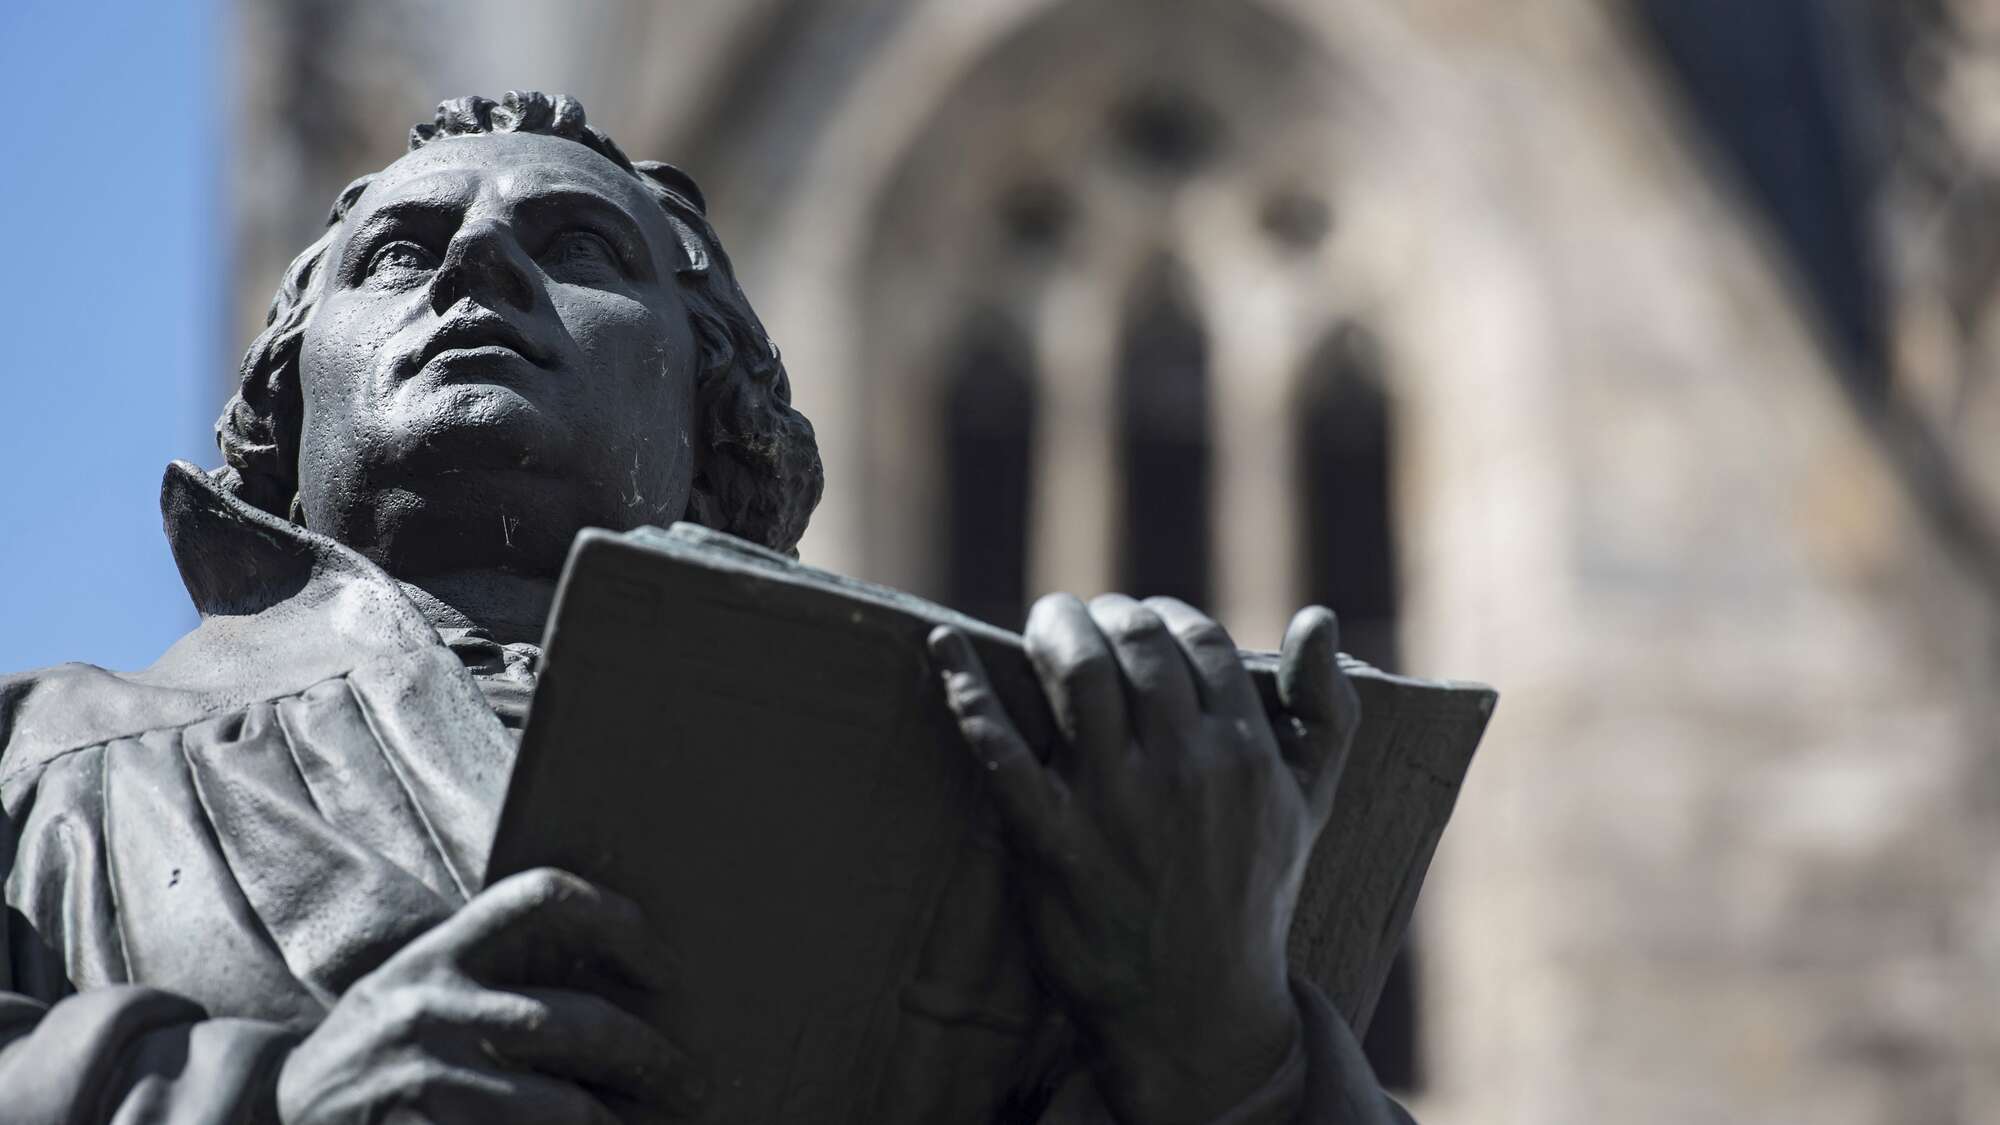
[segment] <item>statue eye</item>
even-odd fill
[[[411,280],[434,269],[437,257],[428,250],[413,242],[399,240],[385,244],[373,253],[366,268],[369,278],[391,282]]]
[[[614,275],[620,272],[620,261],[616,252],[603,237],[589,230],[574,229],[558,234],[544,256],[552,274],[590,278]]]

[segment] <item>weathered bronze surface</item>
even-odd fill
[[[128,675],[72,664],[0,679],[0,843],[8,911],[0,959],[0,1122],[728,1120],[701,1055],[663,1033],[677,988],[723,966],[680,963],[665,920],[573,875],[542,868],[483,883],[561,565],[579,532],[690,521],[791,553],[822,488],[811,425],[791,407],[787,372],[737,284],[692,179],[667,165],[629,161],[570,98],[513,94],[445,102],[402,159],[342,191],[323,236],[290,266],[218,429],[225,467],[170,466],[161,491],[167,534],[202,623],[147,669]],[[942,626],[928,638],[936,691],[984,779],[1005,892],[1059,1033],[927,1071],[920,1039],[897,1043],[920,1086],[999,1090],[992,1103],[954,1107],[974,1119],[1053,1122],[1392,1122],[1404,1116],[1376,1087],[1343,1019],[1313,985],[1288,974],[1286,941],[1305,863],[1331,810],[1358,709],[1326,610],[1298,615],[1272,678],[1282,719],[1273,722],[1226,634],[1179,602],[1055,596],[1037,603],[1023,644],[1060,737],[1047,763],[1030,748],[963,629]],[[738,957],[785,956],[748,939]],[[767,1121],[825,1120],[779,1107]]]

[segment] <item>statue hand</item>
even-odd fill
[[[687,1059],[650,1027],[612,1001],[667,989],[670,955],[646,927],[636,906],[565,873],[543,868],[500,881],[350,987],[318,1028],[291,1052],[278,1077],[279,1116],[288,1125],[394,1119],[507,1123],[611,1123],[693,1113],[702,1091]]]
[[[930,646],[961,729],[985,769],[1019,857],[1025,901],[1042,968],[1096,1053],[1098,1089],[1121,1119],[1152,1124],[1213,1119],[1256,1091],[1285,1061],[1300,1030],[1288,983],[1286,941],[1305,862],[1330,809],[1341,762],[1359,718],[1358,700],[1336,662],[1337,626],[1331,611],[1310,608],[1295,617],[1284,644],[1279,693],[1291,717],[1274,729],[1228,635],[1216,623],[1179,601],[1105,596],[1089,604],[1059,594],[1038,601],[1026,626],[1026,645],[1063,736],[1047,767],[1037,759],[996,697],[967,638],[949,627],[934,631]]]

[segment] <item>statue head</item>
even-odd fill
[[[688,519],[790,553],[820,495],[823,476],[810,423],[791,407],[788,377],[778,354],[740,289],[691,178],[664,163],[630,161],[571,98],[511,92],[500,102],[473,96],[441,104],[434,123],[412,129],[408,154],[339,193],[322,236],[289,265],[216,431],[226,462],[217,479],[250,503],[335,537],[403,577],[475,568],[553,575],[581,527],[625,528]]]

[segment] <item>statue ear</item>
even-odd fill
[[[377,178],[378,173],[368,173],[357,178],[348,184],[337,197],[327,216],[326,225],[330,227],[342,221],[347,213],[358,200],[367,187]]]
[[[693,178],[671,165],[656,161],[639,161],[633,163],[634,168],[664,190],[671,200],[663,208],[681,246],[682,256],[679,272],[691,274],[706,274],[712,265],[708,241],[697,227],[706,228],[705,200]]]
[[[685,172],[670,164],[657,161],[643,160],[634,162],[634,168],[688,202],[694,210],[706,215],[705,197],[695,180]]]

